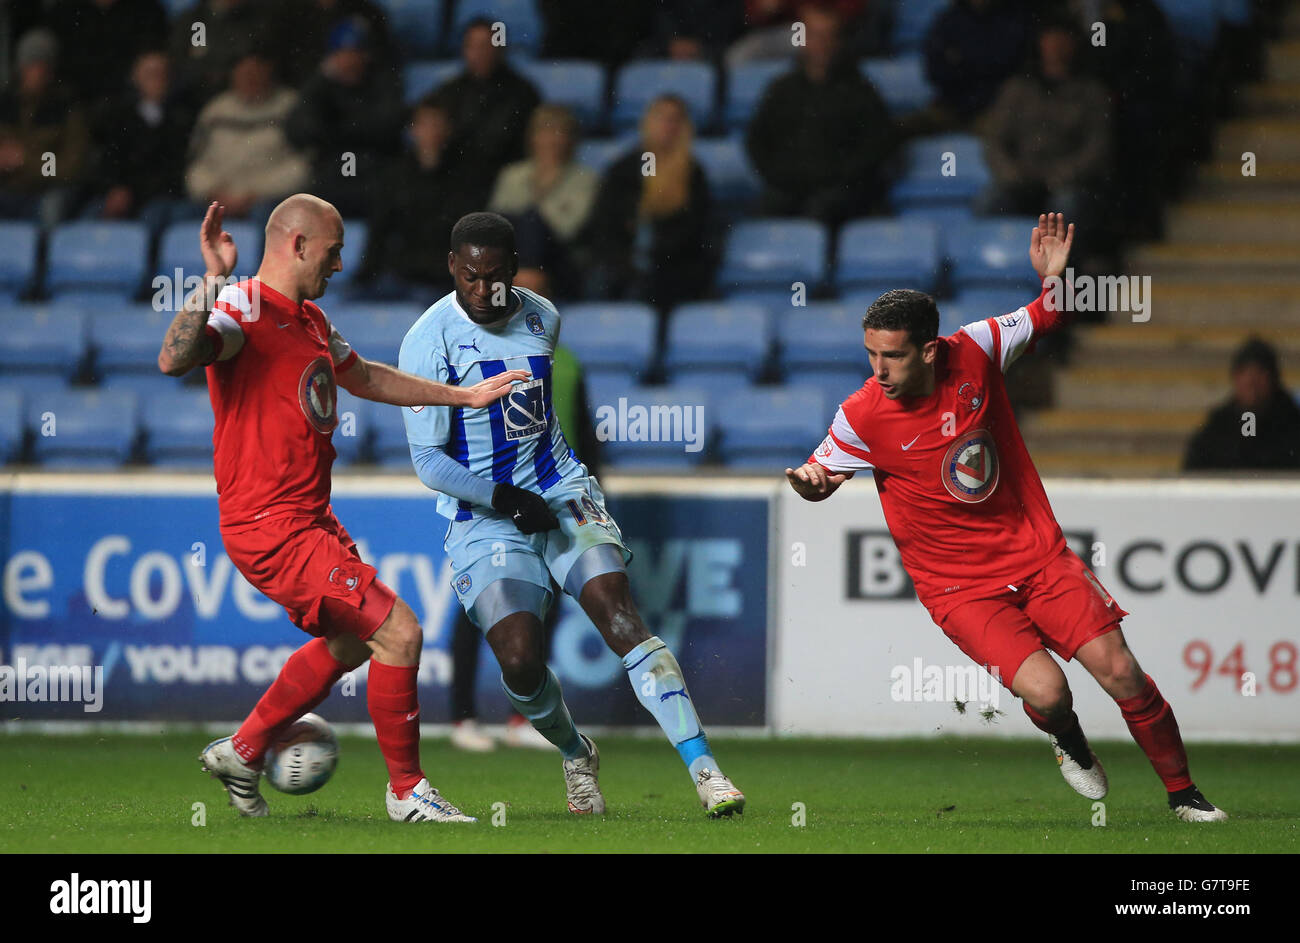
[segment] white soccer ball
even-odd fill
[[[308,713],[293,723],[267,751],[264,764],[264,774],[268,782],[277,790],[288,794],[301,795],[316,791],[330,779],[337,764],[339,751],[337,738],[328,722],[315,713]]]

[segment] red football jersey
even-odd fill
[[[872,468],[887,523],[921,601],[930,609],[1010,585],[1040,570],[1064,549],[1064,538],[1019,431],[1006,392],[1003,373],[1041,331],[1057,323],[1040,298],[1026,308],[966,325],[951,336],[940,338],[935,363],[935,392],[928,397],[888,400],[873,376],[840,406],[828,435],[808,460],[840,473]]]
[[[218,346],[217,359],[207,367],[208,388],[215,418],[214,461],[222,529],[240,529],[264,520],[291,515],[319,516],[329,505],[332,463],[336,456],[331,439],[336,423],[336,372],[351,368],[357,357],[318,306],[309,301],[297,304],[255,278],[224,286],[209,317],[207,331]]]

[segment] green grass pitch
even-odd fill
[[[272,818],[242,821],[228,806],[220,786],[199,771],[196,756],[210,736],[180,731],[152,736],[117,734],[58,735],[0,734],[0,852],[125,853],[306,852],[920,852],[1235,853],[1300,851],[1300,745],[1190,745],[1193,774],[1208,796],[1231,814],[1229,823],[1193,826],[1174,820],[1148,762],[1130,741],[1094,744],[1111,777],[1103,827],[1096,826],[1091,802],[1074,794],[1062,781],[1045,740],[715,740],[713,752],[750,800],[744,817],[709,821],[676,754],[659,739],[621,736],[600,737],[602,785],[610,811],[601,819],[568,815],[558,754],[502,749],[490,754],[462,754],[443,740],[424,740],[421,759],[434,785],[480,820],[477,825],[407,826],[387,821],[382,800],[386,775],[375,743],[362,737],[342,738],[340,766],[331,782],[314,795],[292,798],[265,787]],[[206,805],[206,825],[194,825],[196,801]],[[504,803],[504,826],[492,825],[495,803]],[[801,807],[806,824],[795,824]]]

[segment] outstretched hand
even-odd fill
[[[1063,213],[1047,213],[1039,216],[1038,225],[1032,230],[1030,252],[1030,258],[1034,268],[1040,278],[1045,278],[1062,275],[1066,268],[1074,235],[1074,223],[1066,225]]]
[[[209,276],[227,277],[233,272],[238,258],[238,251],[233,237],[222,229],[225,207],[221,204],[215,201],[209,205],[201,226],[200,239],[201,254]]]
[[[833,473],[816,463],[808,463],[797,469],[786,468],[785,472],[787,479],[795,491],[806,500],[818,501],[830,496],[850,475],[843,473]]]
[[[465,406],[476,408],[484,407],[497,400],[509,392],[514,382],[528,379],[530,375],[526,370],[510,370],[485,379],[472,386],[463,388],[468,397]]]

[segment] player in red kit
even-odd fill
[[[175,377],[204,365],[215,419],[214,456],[222,538],[231,560],[252,585],[283,607],[293,623],[314,637],[288,659],[278,677],[234,735],[210,743],[199,756],[204,768],[223,783],[235,808],[246,817],[269,814],[258,785],[264,752],[283,730],[322,701],[342,675],[370,660],[366,699],[389,774],[386,802],[389,817],[401,821],[473,821],[432,788],[419,765],[419,712],[416,683],[423,633],[412,609],[379,580],[329,506],[337,384],[362,398],[395,405],[487,406],[528,373],[512,370],[472,387],[458,388],[416,377],[357,355],[313,300],[324,295],[329,277],[342,269],[343,223],[333,205],[305,193],[283,201],[267,219],[264,257],[255,278],[223,285],[237,262],[237,246],[222,226],[223,207],[213,202],[205,215],[199,239],[207,271],[203,287],[192,293],[168,330],[159,357],[160,370]]]
[[[1064,673],[1048,651],[1079,662],[1116,701],[1131,732],[1166,787],[1170,808],[1184,821],[1222,821],[1228,816],[1205,799],[1190,778],[1185,750],[1172,710],[1127,646],[1119,623],[1126,614],[1067,545],[1015,421],[1003,380],[1004,371],[1041,336],[1065,325],[1064,314],[1052,308],[1050,286],[1064,273],[1074,233],[1059,214],[1047,214],[1032,231],[1030,257],[1045,287],[1039,298],[1015,312],[968,324],[949,337],[937,337],[939,314],[931,296],[911,290],[887,291],[870,306],[864,319],[864,343],[875,375],[841,405],[826,438],[802,467],[785,471],[794,491],[809,501],[823,501],[858,470],[872,469],[886,521],[920,600],[946,635],[971,658],[991,671],[1020,699],[1031,722],[1049,735],[1066,781],[1083,796],[1098,800],[1107,793],[1107,779],[1079,724]]]

